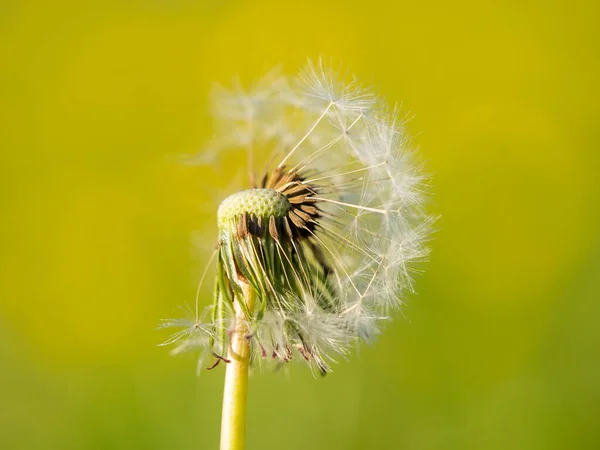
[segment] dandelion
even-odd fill
[[[414,264],[429,254],[425,242],[433,219],[422,210],[428,182],[412,150],[396,108],[387,110],[379,98],[352,78],[344,77],[322,62],[310,63],[295,77],[288,77],[274,70],[250,90],[218,88],[213,98],[217,140],[212,141],[213,152],[204,152],[205,161],[215,161],[221,152],[245,148],[250,182],[247,188],[224,199],[217,210],[219,236],[215,250],[200,283],[214,261],[216,266],[213,303],[201,313],[197,297],[191,320],[165,321],[164,326],[183,327],[164,344],[174,345],[174,353],[195,350],[213,358],[211,369],[224,362],[226,373],[221,449],[243,448],[248,365],[272,362],[279,366],[294,360],[305,361],[315,373],[326,374],[337,357],[345,357],[358,341],[371,341],[391,312],[402,305],[407,294],[413,290]],[[253,164],[255,149],[269,149],[274,154],[259,174]]]

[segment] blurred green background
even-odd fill
[[[177,307],[190,300],[216,234],[214,209],[233,180],[206,169],[177,165],[175,156],[199,150],[212,130],[207,101],[212,81],[253,80],[279,62],[290,72],[320,53],[341,62],[392,102],[398,100],[415,116],[408,125],[433,174],[436,188],[430,209],[441,214],[431,260],[416,286],[419,292],[373,347],[365,346],[348,362],[340,362],[326,379],[314,379],[305,367],[293,365],[287,373],[253,373],[249,403],[249,449],[600,449],[600,212],[599,3],[594,1],[323,2],[148,0],[69,3],[3,0],[0,6],[0,209],[0,448],[5,449],[217,449],[223,370],[195,375],[194,357],[172,358],[158,344],[167,334],[154,329],[161,318],[180,316]],[[198,231],[200,244],[192,247],[190,235]]]

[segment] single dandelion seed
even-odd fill
[[[428,255],[426,244],[433,218],[422,210],[428,185],[419,160],[415,159],[396,109],[388,110],[372,92],[361,87],[354,78],[346,81],[322,61],[309,63],[295,78],[274,70],[247,92],[238,84],[234,90],[218,89],[213,96],[217,135],[204,155],[204,161],[216,161],[221,151],[245,148],[248,159],[249,186],[223,200],[217,211],[218,241],[211,261],[217,261],[212,305],[200,312],[198,295],[189,320],[166,320],[162,326],[183,327],[164,343],[173,346],[173,353],[201,349],[200,368],[210,354],[214,360],[206,367],[211,369],[223,362],[226,366],[221,449],[244,449],[247,377],[249,364],[273,363],[278,367],[295,359],[307,363],[315,373],[326,374],[337,356],[345,357],[357,342],[373,340],[391,311],[401,306],[407,293],[413,291],[413,266]],[[272,149],[274,155],[257,175],[253,157],[258,149]]]

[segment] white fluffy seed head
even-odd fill
[[[218,218],[220,229],[227,228],[238,216],[261,217],[260,231],[266,229],[270,216],[283,222],[271,223],[271,233],[247,235],[246,223],[238,232],[239,240],[221,239],[219,255],[232,255],[239,259],[226,266],[248,271],[243,274],[256,284],[259,305],[247,316],[255,357],[284,362],[294,358],[307,361],[321,372],[329,370],[329,362],[336,355],[346,355],[349,348],[359,340],[369,341],[379,333],[379,327],[392,310],[402,306],[407,293],[414,291],[414,266],[428,255],[426,243],[434,219],[424,212],[428,180],[412,150],[397,108],[389,109],[371,91],[360,86],[354,78],[343,79],[336,70],[320,62],[309,62],[297,77],[287,77],[276,69],[247,91],[237,85],[231,90],[218,87],[213,97],[216,134],[205,154],[206,161],[217,161],[222,152],[246,148],[249,164],[239,169],[254,172],[258,166],[267,174],[265,186],[256,186],[227,198],[219,207]],[[225,291],[219,291],[213,309],[220,314],[200,326],[197,311],[193,339],[184,339],[185,333],[170,341],[186,348],[200,342],[197,333],[207,335],[214,349],[226,349],[232,311]],[[277,191],[266,187],[276,174],[299,174],[294,180],[279,186]],[[272,148],[275,154],[260,166],[253,160],[253,149]],[[295,215],[290,212],[300,201],[282,193],[303,189],[303,208]],[[285,232],[291,227],[299,228],[297,232]]]

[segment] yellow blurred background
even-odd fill
[[[280,62],[290,73],[319,53],[344,64],[391,102],[398,101],[415,117],[407,124],[434,177],[435,193],[430,209],[441,215],[431,258],[417,284],[418,293],[373,347],[365,346],[349,361],[341,361],[325,379],[315,379],[299,364],[285,373],[260,372],[252,375],[249,402],[249,449],[600,449],[600,62],[599,3],[594,1],[401,2],[305,1],[301,2],[164,0],[57,2],[4,0],[0,5],[0,207],[0,449],[217,449],[223,371],[217,370],[196,376],[194,358],[172,358],[158,344],[167,334],[155,329],[161,318],[180,316],[177,307],[194,298],[195,286],[216,235],[214,210],[228,188],[227,168],[194,168],[177,163],[177,156],[201,149],[212,130],[207,101],[213,80],[227,84],[235,76],[248,83]]]

